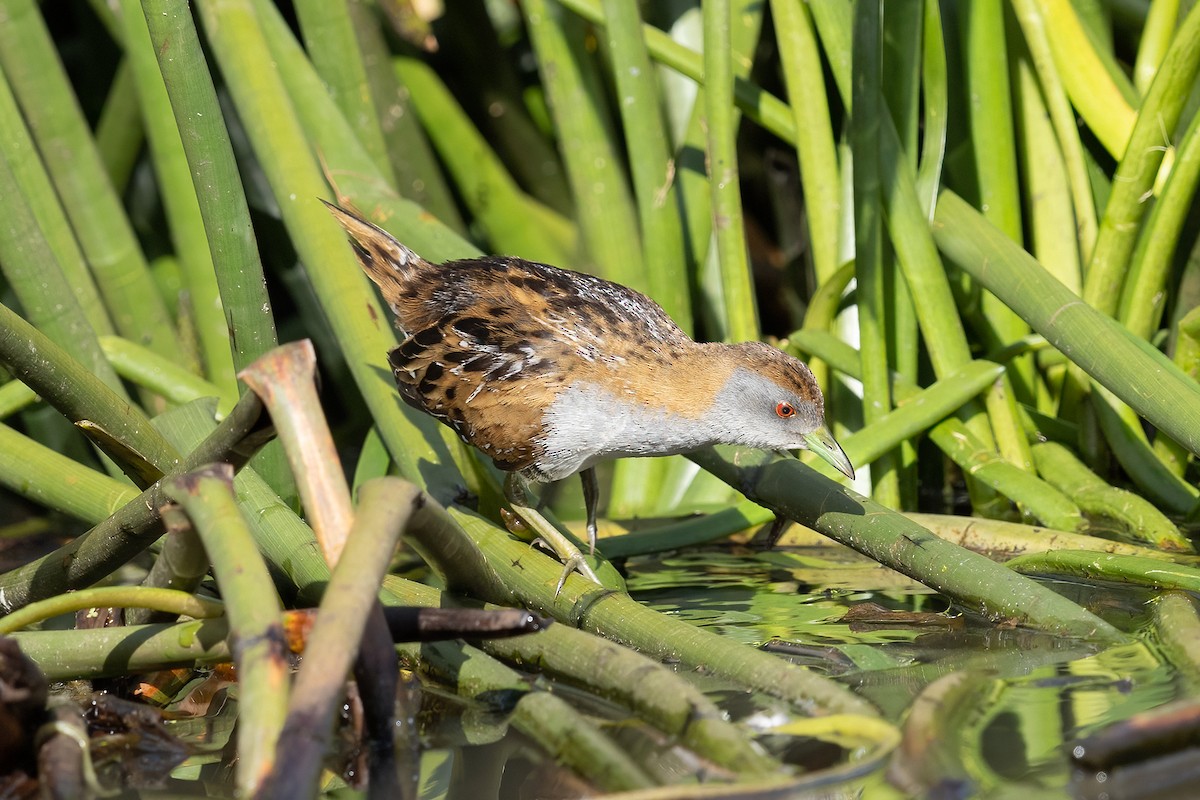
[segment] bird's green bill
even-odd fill
[[[855,474],[854,467],[827,427],[823,426],[816,430],[803,436],[807,449],[813,452],[829,463],[853,481]]]

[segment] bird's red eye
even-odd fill
[[[782,418],[789,418],[795,415],[796,411],[793,405],[787,402],[779,402],[775,409],[778,416]]]

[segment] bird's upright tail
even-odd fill
[[[360,265],[369,278],[380,288],[384,298],[397,316],[402,318],[401,309],[402,298],[406,290],[417,278],[417,273],[431,265],[379,227],[336,205],[322,200],[334,217],[347,232]]]

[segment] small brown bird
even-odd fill
[[[854,468],[825,425],[822,394],[807,365],[762,342],[729,344],[693,342],[653,300],[627,287],[589,275],[512,257],[486,257],[431,264],[374,225],[328,202],[330,211],[349,234],[360,265],[380,289],[407,338],[388,354],[400,394],[408,404],[437,418],[491,458],[499,469],[536,481],[555,481],[579,472],[583,481],[589,540],[595,549],[597,489],[594,465],[604,459],[679,454],[720,443],[774,450],[810,449],[852,478]]]

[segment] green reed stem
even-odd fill
[[[5,174],[10,185],[3,193],[3,202],[7,209],[4,214],[6,235],[18,234],[17,221],[31,214],[36,221],[36,229],[25,223],[19,237],[23,251],[45,249],[37,240],[44,239],[63,274],[56,287],[46,286],[46,293],[54,293],[55,289],[69,289],[95,335],[112,333],[112,323],[100,298],[100,294],[53,184],[4,75],[0,73],[0,148],[7,163]],[[40,273],[40,264],[45,262],[50,270],[56,267],[45,255],[22,252],[11,254],[3,260],[13,269],[13,261],[28,260],[36,264],[33,275]]]
[[[283,220],[358,387],[389,446],[402,475],[443,497],[457,492],[461,478],[446,443],[449,432],[432,419],[398,403],[385,353],[396,345],[392,327],[356,263],[343,231],[317,199],[329,194],[298,114],[301,106],[314,131],[324,128],[339,136],[345,122],[322,89],[326,105],[319,107],[309,95],[293,104],[283,78],[292,70],[276,9],[253,0],[207,1],[197,5],[213,52],[225,77],[248,137],[282,213]],[[423,229],[444,231],[452,240],[462,242],[433,219],[420,222]],[[264,35],[262,20],[275,30],[273,40],[277,53]],[[372,163],[365,156],[361,161],[369,182]],[[338,150],[320,148],[331,160]],[[408,218],[419,218],[421,212],[413,207]]]
[[[281,617],[284,610],[233,493],[233,469],[228,465],[218,465],[176,477],[164,487],[165,493],[181,505],[190,517],[208,552],[230,623],[229,641],[238,673],[239,697],[239,727],[236,783],[241,792],[255,792],[277,757],[275,746],[287,712],[289,668]]]
[[[25,116],[95,278],[117,332],[181,363],[187,363],[165,304],[152,279],[131,226],[101,162],[90,130],[34,0],[4,0],[0,7],[5,22],[0,27],[0,61]]]
[[[856,276],[858,284],[859,339],[862,344],[863,421],[869,424],[883,417],[893,406],[890,385],[890,367],[887,346],[890,328],[887,316],[885,264],[879,158],[880,116],[888,113],[881,94],[882,10],[879,3],[867,0],[855,3],[854,52],[854,107],[850,135],[853,157]],[[901,507],[899,488],[899,453],[882,458],[872,469],[873,496],[883,505],[894,508]]]
[[[939,539],[915,523],[835,483],[795,461],[778,461],[754,470],[738,467],[715,450],[705,450],[688,456],[753,499],[947,595],[962,605],[995,621],[1016,621],[1041,630],[1078,638],[1116,642],[1126,641],[1126,636],[1102,620],[1045,587],[1027,579],[1013,580],[1019,576],[986,558]]]
[[[1110,486],[1088,469],[1070,450],[1056,443],[1045,442],[1035,445],[1034,450],[1038,471],[1044,479],[1064,492],[1086,513],[1092,516],[1115,521],[1122,525],[1128,538],[1160,549],[1193,552],[1192,545],[1164,515],[1148,501],[1131,492]]]
[[[991,226],[955,194],[944,190],[940,196],[933,229],[940,250],[1024,317],[1034,329],[1088,373],[1151,422],[1194,453],[1200,453],[1200,388],[1160,353],[1066,289],[1026,253]]]
[[[497,251],[552,264],[567,264],[575,262],[579,232],[571,221],[533,199],[523,191],[434,70],[418,59],[400,57],[394,60],[394,69],[409,91],[412,107],[421,118],[439,155],[453,177],[464,202]]]
[[[559,139],[559,147],[574,197],[578,224],[590,259],[604,277],[645,292],[648,288],[635,210],[606,121],[602,87],[582,41],[583,31],[578,19],[546,0],[529,0],[522,7]]]
[[[1147,207],[1146,198],[1152,189],[1169,142],[1163,139],[1173,133],[1187,102],[1200,67],[1200,7],[1193,7],[1181,25],[1150,89],[1139,109],[1113,179],[1113,188],[1102,218],[1096,248],[1088,267],[1082,298],[1091,306],[1111,316],[1117,313],[1130,261]]]
[[[1007,567],[1024,574],[1065,576],[1128,583],[1168,590],[1200,591],[1200,570],[1147,557],[1097,553],[1089,551],[1056,550],[1049,552],[1020,556],[1005,563]]]
[[[200,205],[202,201],[192,177],[180,127],[176,117],[155,50],[140,0],[121,0],[122,16],[125,26],[125,53],[134,75],[146,134],[176,255],[183,271],[191,320],[197,333],[206,377],[220,388],[225,402],[230,405],[237,399],[237,387],[228,327]],[[167,58],[185,58],[186,44],[177,37],[172,40],[172,53]]]
[[[129,586],[97,587],[59,595],[27,606],[0,619],[0,634],[8,635],[15,631],[60,615],[91,608],[115,607],[120,608],[148,608],[178,616],[187,616],[197,619],[220,617],[225,611],[222,603],[177,590]]]
[[[80,630],[17,632],[9,634],[20,646],[23,653],[36,662],[48,680],[69,680],[120,677],[162,669],[228,662],[231,658],[228,621],[224,616],[215,619],[169,624],[160,624]]]
[[[712,203],[713,225],[719,262],[724,314],[721,329],[712,336],[727,341],[743,341],[759,339],[759,326],[744,227],[736,143],[739,116],[733,104],[733,85],[731,15],[730,0],[710,0],[702,6],[704,26],[704,110],[707,134],[707,164]]]
[[[167,471],[179,456],[152,426],[143,412],[104,384],[91,370],[72,358],[69,354],[6,307],[0,305],[0,361],[17,377],[73,422],[88,421],[99,427],[125,447],[161,471]]]

